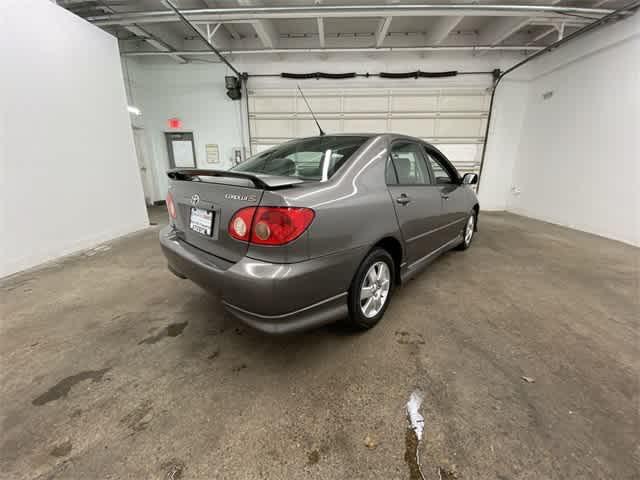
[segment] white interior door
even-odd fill
[[[486,84],[468,87],[452,86],[436,88],[328,88],[304,89],[305,94],[324,131],[328,133],[375,133],[390,132],[411,135],[425,140],[439,148],[454,164],[461,174],[479,171],[490,98]],[[251,132],[251,152],[255,153],[287,140],[294,138],[317,135],[317,129],[303,99],[295,88],[249,89],[249,117]]]

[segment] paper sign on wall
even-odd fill
[[[217,144],[206,144],[206,159],[207,163],[218,163],[219,161],[219,149]]]
[[[195,168],[195,159],[193,153],[193,143],[189,140],[173,140],[172,143],[174,161],[175,167],[186,167]]]

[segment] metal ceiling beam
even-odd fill
[[[506,16],[513,17],[558,16],[565,14],[592,16],[603,16],[614,12],[609,9],[586,8],[551,5],[479,5],[475,4],[413,5],[403,5],[392,4],[371,6],[355,5],[329,6],[268,7],[190,9],[182,11],[183,15],[191,21],[204,23],[278,19],[316,18],[321,17],[326,18],[412,16]],[[87,17],[87,20],[99,26],[151,23],[173,22],[179,20],[173,12],[161,11],[150,11],[148,12],[131,12]]]
[[[169,56],[178,62],[183,64],[189,62],[185,58],[175,53],[175,48],[155,36],[143,28],[136,25],[126,25],[124,28],[155,48],[156,48],[165,55]]]
[[[237,30],[234,25],[230,24],[226,23],[228,24],[224,24],[225,30],[226,28],[229,33],[229,34],[233,40],[238,40],[242,39],[240,34]]]
[[[376,31],[375,35],[376,39],[376,47],[381,47],[386,37],[392,21],[392,16],[381,19]]]
[[[489,24],[480,31],[478,38],[478,43],[492,45],[496,45],[501,43],[525,27],[531,24],[533,19],[529,17],[513,17],[509,18],[497,18],[489,22]],[[551,0],[550,4],[553,6],[561,2],[563,0]]]
[[[526,45],[531,45],[541,40],[551,34],[555,32],[558,32],[558,30],[555,26],[546,30],[535,37],[530,41]]]
[[[259,39],[265,48],[276,48],[278,43],[279,35],[272,23],[269,21],[259,20],[251,23]]]
[[[215,43],[213,40],[214,37],[217,32],[222,25],[222,24],[218,23],[213,26],[213,28],[212,29],[211,24],[206,24],[206,33],[207,39],[210,43],[215,45]]]
[[[427,31],[425,41],[427,44],[438,45],[457,27],[464,17],[462,16],[451,16],[440,19],[434,27]]]
[[[529,25],[536,26],[553,26],[557,28],[563,23],[564,23],[566,27],[573,27],[580,28],[590,23],[590,20],[582,20],[577,18],[569,20],[557,19],[538,19],[530,20]]]
[[[481,44],[490,45],[497,45],[521,29],[528,24],[530,20],[529,17],[511,17],[507,18],[497,18],[492,20],[479,32],[477,41]]]
[[[271,21],[267,20],[255,20],[251,22],[258,37],[265,48],[273,48],[277,47],[279,36],[277,30]],[[254,0],[237,0],[239,6],[252,9],[256,7]]]
[[[210,53],[217,55],[219,59],[229,67],[238,77],[242,77],[241,73],[236,69],[206,37],[194,24],[184,17],[180,11],[171,0],[162,0],[162,3],[169,7],[187,27],[191,30],[208,46]]]
[[[209,42],[217,49],[225,48],[229,48],[230,46],[229,38],[227,34],[222,33],[225,26],[220,23],[209,24],[211,23],[206,23],[204,24],[195,24],[202,32],[206,37]]]
[[[259,49],[221,50],[218,52],[223,55],[260,54],[285,54],[308,53],[356,53],[379,52],[413,52],[436,51],[536,51],[545,47],[540,46],[467,46],[419,46],[411,47],[407,46],[403,47],[356,47],[334,48],[325,48]],[[154,56],[162,53],[153,51],[131,51],[121,53],[122,56]],[[185,51],[174,52],[183,55],[211,55],[216,53],[206,50],[183,50]]]
[[[223,27],[227,32],[232,40],[239,40],[241,37],[238,32],[233,25],[223,25]],[[210,0],[202,0],[202,1],[206,8],[218,8],[217,2]],[[209,23],[208,21],[204,23]]]

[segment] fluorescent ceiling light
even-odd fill
[[[127,108],[129,112],[135,115],[141,115],[141,113],[140,109],[134,106],[128,105]]]

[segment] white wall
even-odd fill
[[[529,81],[505,79],[501,83],[495,96],[484,164],[482,170],[481,184],[479,188],[479,201],[482,210],[506,210],[508,197],[512,184],[513,171],[519,148],[526,106],[526,100],[529,90]]]
[[[0,133],[0,203],[2,207],[0,277],[145,227],[148,222],[134,150],[117,43],[113,37],[47,0],[5,0],[0,6],[0,43],[2,47],[2,74],[0,78],[2,129]]]
[[[124,59],[129,76],[128,80],[130,101],[141,110],[142,114],[135,119],[136,124],[144,129],[148,152],[152,158],[151,166],[156,185],[153,201],[165,200],[167,188],[166,171],[169,167],[168,154],[164,132],[171,131],[168,127],[168,119],[176,117],[182,121],[183,127],[175,131],[193,132],[196,152],[196,162],[198,167],[224,169],[229,168],[233,148],[242,146],[240,102],[229,99],[226,95],[224,80],[225,75],[229,75],[227,67],[220,64],[188,64],[140,62],[130,59]],[[217,144],[219,148],[220,164],[207,164],[205,144]]]
[[[506,208],[510,211],[640,246],[640,15],[630,19],[607,27],[574,42],[531,64],[535,67],[528,91],[522,129],[511,181],[515,191],[507,193]],[[553,92],[549,100],[542,99],[545,92]]]

